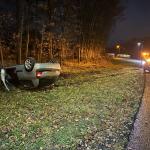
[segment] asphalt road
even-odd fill
[[[143,97],[141,106],[135,122],[134,124],[134,128],[131,135],[127,150],[150,150],[150,74],[146,74],[145,77],[145,89]]]
[[[133,59],[127,58],[123,58],[115,57],[114,60],[118,60],[126,62],[134,63],[135,64],[140,65],[144,62],[141,60]]]

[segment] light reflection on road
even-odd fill
[[[118,60],[126,62],[135,63],[133,64],[141,65],[142,64],[143,65],[144,64],[144,60],[133,59],[127,58],[116,58],[118,57],[114,58],[114,60]]]

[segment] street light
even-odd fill
[[[140,47],[142,43],[140,42],[137,43],[138,47]]]
[[[142,63],[142,58],[141,53],[142,55],[141,51],[142,52],[143,43],[139,42],[137,43],[138,49],[139,58],[141,61],[141,65]]]
[[[141,57],[142,44],[143,43],[139,42],[137,43],[138,49],[138,53],[140,59]]]
[[[120,44],[116,45],[116,49],[118,50],[118,53],[120,53],[120,45],[118,45]]]
[[[119,49],[120,47],[120,45],[116,45],[116,48]]]

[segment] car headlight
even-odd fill
[[[142,65],[145,65],[146,61],[143,60],[142,63]]]

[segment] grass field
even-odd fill
[[[89,68],[81,71],[71,73],[71,72],[63,74],[52,89],[27,91],[27,90],[18,90],[7,93],[1,90],[0,105],[0,150],[6,150],[10,149],[15,150],[38,150],[81,149],[104,149],[119,150],[124,149],[124,147],[127,143],[134,116],[138,109],[142,94],[143,88],[143,74],[137,67],[119,66],[115,66],[106,68],[105,67],[92,69]]]

